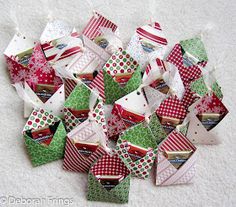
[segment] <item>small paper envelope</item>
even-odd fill
[[[75,58],[77,54],[81,52],[81,48],[83,45],[82,41],[79,37],[79,35],[75,30],[74,32],[67,36],[57,39],[55,39],[52,41],[42,44],[42,48],[47,59],[55,69],[62,67],[66,67]]]
[[[156,115],[154,113],[150,119],[150,123],[143,122],[132,127],[126,130],[120,137],[117,142],[116,150],[118,154],[123,161],[130,170],[132,175],[141,178],[147,178],[153,165],[157,152],[157,146],[166,136]],[[145,156],[140,158],[135,161],[132,160],[128,152],[128,142],[142,148],[144,148],[148,151]]]
[[[173,90],[180,100],[181,99],[182,99],[185,89],[178,70],[177,67],[169,62],[157,58],[149,63],[146,68],[143,77],[143,83],[148,84],[152,86],[153,82],[161,78],[165,81],[165,84],[169,87],[169,91],[166,93],[173,93]]]
[[[48,112],[43,109],[35,109],[30,116],[23,130],[23,134],[25,141],[26,147],[30,157],[33,166],[37,166],[56,160],[63,158],[64,153],[64,149],[66,140],[65,141],[66,135],[66,131],[62,122],[60,118],[55,116]],[[31,130],[34,130],[39,129],[46,126],[54,126],[54,134],[52,140],[48,146],[43,145],[41,144],[30,136]]]
[[[128,53],[137,60],[140,65],[142,69],[144,69],[149,61],[152,60],[156,59],[157,57],[162,58],[163,58],[166,50],[167,44],[167,40],[164,35],[160,26],[159,23],[155,22],[156,23],[146,25],[138,28],[137,27],[136,32],[131,39],[131,40],[128,45],[127,50]]]
[[[118,203],[127,203],[128,201],[129,196],[130,180],[130,172],[129,170],[122,161],[116,154],[112,156],[111,156],[107,154],[97,161],[94,166],[90,169],[88,177],[88,190],[87,199],[91,201],[100,201]],[[109,190],[104,187],[97,178],[96,176],[102,176],[105,175],[111,175],[124,176],[123,180],[120,181],[118,185],[117,185],[113,188]]]
[[[180,75],[184,85],[186,86],[187,85],[191,82],[201,77],[202,76],[201,67],[205,67],[207,63],[207,56],[206,56],[202,54],[206,54],[205,49],[203,46],[203,44],[199,38],[194,38],[188,40],[182,41],[178,44],[176,44],[172,51],[170,53],[167,58],[167,61],[172,63],[178,68],[179,72]],[[196,56],[198,60],[195,64],[187,66],[185,65],[184,64],[183,52],[181,51],[188,51],[192,54]],[[193,46],[190,45],[193,44]]]
[[[149,107],[142,90],[136,90],[116,101],[113,107],[112,112],[108,120],[108,136],[111,137],[117,135],[130,126],[131,126],[144,121],[145,117],[145,116],[149,111]]]
[[[228,111],[219,98],[213,93],[211,94],[207,94],[202,98],[190,107],[190,111],[189,118],[190,121],[187,135],[191,141],[191,142],[195,143],[204,144],[217,144],[219,143],[219,139],[213,132],[215,128],[223,118],[227,115]],[[220,118],[217,124],[212,128],[208,130],[206,128],[197,116],[198,114],[202,114],[203,113],[213,113],[220,114]]]
[[[141,83],[141,73],[140,68],[136,61],[124,50],[120,49],[118,52],[114,53],[104,66],[103,70],[100,71],[97,76],[94,80],[90,85],[91,88],[97,88],[101,97],[104,99],[106,104],[112,104],[117,100],[122,97],[138,88]],[[116,77],[122,78],[118,81],[126,81],[126,85],[122,86],[117,82]],[[127,82],[127,77],[123,77],[127,74],[127,76],[130,76]]]
[[[61,38],[65,36],[66,36],[70,35],[73,29],[70,25],[63,21],[59,20],[53,20],[55,21],[48,22],[42,34],[41,35],[40,40],[41,44],[47,43],[53,40]]]
[[[29,98],[30,96],[31,101],[35,103],[41,107],[58,116],[62,116],[63,114],[63,106],[65,99],[64,90],[64,86],[62,80],[57,76],[56,75],[54,70],[47,62],[41,47],[40,44],[36,44],[32,55],[29,61],[28,67],[29,69],[29,75],[26,80],[25,84],[25,88],[24,90],[28,96]],[[54,94],[44,103],[42,102],[32,89],[32,87],[36,84],[52,84],[58,88]],[[24,117],[28,117],[32,110],[32,109],[31,105],[25,102],[24,113]]]
[[[67,170],[79,172],[88,172],[91,166],[101,157],[105,154],[106,154],[105,146],[101,146],[106,144],[106,140],[104,140],[106,136],[103,132],[102,128],[97,122],[93,123],[89,120],[87,119],[86,121],[82,123],[71,131],[67,136],[67,140],[66,145],[64,159],[63,168]],[[74,141],[74,139],[78,139],[78,141],[82,141],[86,143],[98,143],[100,139],[102,139],[103,137],[103,140],[98,147],[92,154],[87,157],[83,156],[76,147]],[[97,126],[93,126],[96,125],[97,123]],[[101,135],[102,132],[103,134]]]
[[[12,83],[16,83],[24,80],[28,74],[28,70],[27,66],[30,55],[31,57],[33,47],[35,43],[34,40],[27,38],[21,34],[15,34],[13,38],[4,52],[4,54],[10,75]]]
[[[191,183],[195,174],[196,151],[196,147],[182,134],[174,130],[161,144],[159,148],[157,158],[156,179],[156,185],[162,186],[178,184],[182,184]],[[193,154],[187,160],[179,169],[175,168],[170,162],[163,154],[163,152],[168,151],[185,151],[188,150],[192,150]]]
[[[65,125],[68,132],[75,128],[75,127],[81,123],[80,118],[73,114],[73,110],[76,111],[83,111],[88,114],[90,110],[89,107],[90,97],[92,90],[82,83],[81,84],[76,86],[70,95],[65,102],[64,107],[64,111]],[[107,131],[106,124],[104,109],[104,105],[102,99],[99,98],[96,105],[92,111],[91,112],[94,118],[96,119],[97,123],[101,125],[105,133]]]

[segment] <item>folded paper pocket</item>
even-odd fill
[[[23,131],[23,135],[25,140],[25,144],[31,160],[33,166],[38,166],[56,160],[63,158],[64,152],[66,133],[64,126],[61,119],[51,114],[43,109],[35,109],[30,116],[25,126]]]
[[[170,134],[168,136],[161,144],[158,150],[157,160],[156,177],[156,185],[163,186],[167,185],[182,184],[191,183],[195,174],[196,151],[196,147],[181,133],[180,133],[175,130]]]
[[[106,135],[104,134],[102,129],[96,121],[87,120],[81,124],[68,133],[65,151],[63,167],[66,171],[67,170],[78,172],[88,172],[91,166],[101,157],[106,153],[105,146],[106,148]]]
[[[81,123],[87,120],[90,110],[89,108],[90,96],[92,92],[90,88],[84,84],[82,83],[77,85],[71,93],[70,95],[65,102],[64,107],[64,111],[65,125],[68,132],[75,128],[77,126]],[[95,119],[103,128],[106,132],[106,125],[104,107],[103,101],[100,97],[99,99],[91,111],[92,114]]]
[[[185,46],[184,47],[186,51],[191,51],[191,53],[197,56],[199,60],[199,61],[189,65],[185,65],[184,62],[183,50],[181,44],[184,45],[184,41],[180,42],[182,43],[176,44],[170,53],[167,58],[167,61],[172,63],[178,68],[179,72],[180,75],[183,82],[184,86],[186,86],[193,81],[201,77],[202,76],[201,67],[205,67],[207,63],[207,59],[205,55],[206,51],[205,53],[205,48],[202,48],[202,43],[199,43],[200,39],[198,38],[194,38],[189,40],[190,41],[189,43],[186,39],[185,41],[187,42]],[[192,42],[193,45],[196,44],[195,46],[187,48],[187,44],[189,44]],[[199,55],[202,53],[203,53],[203,55]],[[198,47],[199,44],[199,49]]]
[[[156,112],[165,131],[168,134],[176,128],[176,126],[182,123],[187,114],[187,112],[183,105],[183,104],[178,98],[176,95],[172,95],[164,100],[157,109]]]
[[[33,48],[35,43],[33,39],[28,38],[21,34],[15,34],[11,41],[4,52],[4,54],[9,72],[12,84],[13,83],[14,84],[18,82],[23,82],[28,75],[29,71],[28,64],[33,51]]]
[[[91,201],[100,201],[118,203],[126,203],[128,202],[130,183],[130,172],[128,168],[124,164],[120,158],[116,154],[112,156],[107,154],[98,160],[91,168],[89,172],[88,179],[88,190],[87,199]]]
[[[191,111],[189,115],[189,119],[190,121],[187,135],[193,143],[208,144],[215,144],[219,143],[219,140],[217,136],[212,133],[212,132],[217,125],[221,122],[223,118],[227,115],[228,111],[227,109],[218,97],[213,93],[208,93],[197,102],[190,107]]]
[[[110,58],[94,80],[90,85],[91,88],[97,88],[101,97],[104,99],[106,104],[113,104],[117,100],[138,88],[141,83],[141,73],[140,68],[137,62],[124,50],[120,49],[120,50],[114,53]]]
[[[157,152],[157,146],[166,136],[157,117],[154,113],[151,118],[150,123],[143,122],[132,127],[123,132],[123,133],[120,137],[117,142],[116,151],[119,156],[130,170],[132,175],[141,178],[147,178],[153,165]]]

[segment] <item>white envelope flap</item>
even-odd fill
[[[213,128],[211,131],[207,131],[200,121],[193,112],[190,112],[188,116],[189,116],[189,120],[190,120],[188,129],[187,136],[190,140],[192,143],[201,144],[219,144],[220,142],[219,137],[214,133],[211,132],[215,130]]]
[[[28,50],[33,48],[35,46],[34,42],[35,43],[33,39],[28,38],[21,34],[15,34],[13,38],[10,42],[5,51],[4,50],[4,55],[8,56],[9,57],[14,56],[20,53]]]
[[[149,107],[144,95],[141,91],[136,90],[116,101],[115,103],[120,105],[126,109],[131,110],[133,112],[140,114],[145,114],[149,112]]]

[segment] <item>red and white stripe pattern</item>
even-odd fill
[[[163,185],[182,184],[191,182],[195,174],[195,170],[196,154],[195,155],[196,148],[184,135],[176,131],[173,131],[161,145],[159,149],[157,160],[156,181],[156,185]],[[191,156],[185,163],[181,168],[177,169],[163,156],[162,152],[165,151],[182,151],[185,150],[193,150],[193,154]]]
[[[69,79],[64,79],[65,94],[65,98],[67,99],[75,87],[76,87],[77,83],[75,80]]]
[[[137,28],[136,32],[140,37],[142,39],[148,39],[150,41],[155,43],[156,44],[166,45],[168,44],[167,40],[164,35],[161,28],[159,23],[155,22],[154,25],[147,25]]]
[[[205,67],[207,63],[208,62],[202,62],[196,65],[193,65],[188,67],[184,66],[183,59],[183,57],[180,44],[176,44],[175,46],[170,53],[167,58],[167,62],[168,61],[172,63],[178,68],[179,72],[180,75],[184,85],[185,87],[193,81],[201,77],[202,76],[202,72],[200,68],[201,67]]]
[[[117,30],[117,25],[112,22],[104,17],[100,14],[96,12],[92,18],[91,18],[89,22],[86,26],[82,33],[84,35],[90,39],[93,40],[93,39],[101,34],[100,28],[102,27],[109,28],[114,32]]]
[[[185,107],[184,107],[182,102],[180,101],[176,95],[169,97],[162,102],[156,111],[157,115],[160,116],[165,116],[173,118],[182,119],[184,119],[186,117],[187,113]]]
[[[47,61],[53,61],[57,54],[60,50],[56,48],[55,47],[52,43],[52,40],[51,42],[45,43],[41,45],[47,59]],[[80,52],[81,50],[80,46],[75,46],[71,48],[69,48],[63,52],[59,59],[56,61],[62,60],[66,58],[70,57]],[[80,35],[76,32],[75,32],[71,34],[71,37],[78,38],[79,36]]]
[[[96,77],[89,86],[92,89],[96,88],[99,92],[100,97],[103,98],[103,99],[105,103],[105,93],[104,78],[104,74],[103,76],[104,71],[102,70],[101,69]]]
[[[162,70],[163,71],[167,71],[167,69],[165,65],[165,62],[162,60],[158,58],[155,60],[155,66],[156,66]],[[154,65],[148,64],[145,71],[146,75],[148,75],[151,71],[152,70]]]
[[[100,158],[95,165],[94,164],[90,170],[93,174],[94,175],[122,175],[126,176],[130,174],[130,172],[123,162],[116,153],[112,156],[108,154],[105,155]]]
[[[100,147],[87,158],[80,154],[77,149],[73,143],[70,139],[71,138],[67,138],[67,141],[65,149],[64,160],[63,165],[63,169],[76,172],[88,172],[91,166],[101,157],[106,154],[106,151],[101,147]]]

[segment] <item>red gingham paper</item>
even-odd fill
[[[167,58],[167,61],[173,63],[178,69],[182,80],[184,85],[186,86],[187,85],[193,81],[201,77],[203,75],[199,66],[204,67],[206,66],[207,62],[202,62],[196,65],[190,66],[188,67],[184,66],[183,61],[183,57],[180,44],[176,44],[175,46]]]
[[[95,175],[123,175],[127,176],[130,172],[123,162],[116,153],[112,156],[108,155],[104,155],[101,159],[100,158],[97,162],[91,169],[91,172]]]
[[[184,106],[186,109],[187,111],[190,105],[191,106],[194,102],[198,100],[199,98],[195,92],[191,91],[190,86],[191,85],[187,85],[185,88],[185,92],[183,98],[182,97],[182,102]]]
[[[175,94],[174,96],[171,96],[164,100],[159,107],[156,112],[158,116],[165,116],[180,119],[184,119],[186,117],[186,113],[187,113],[185,108],[184,108],[183,104],[178,98]]]

